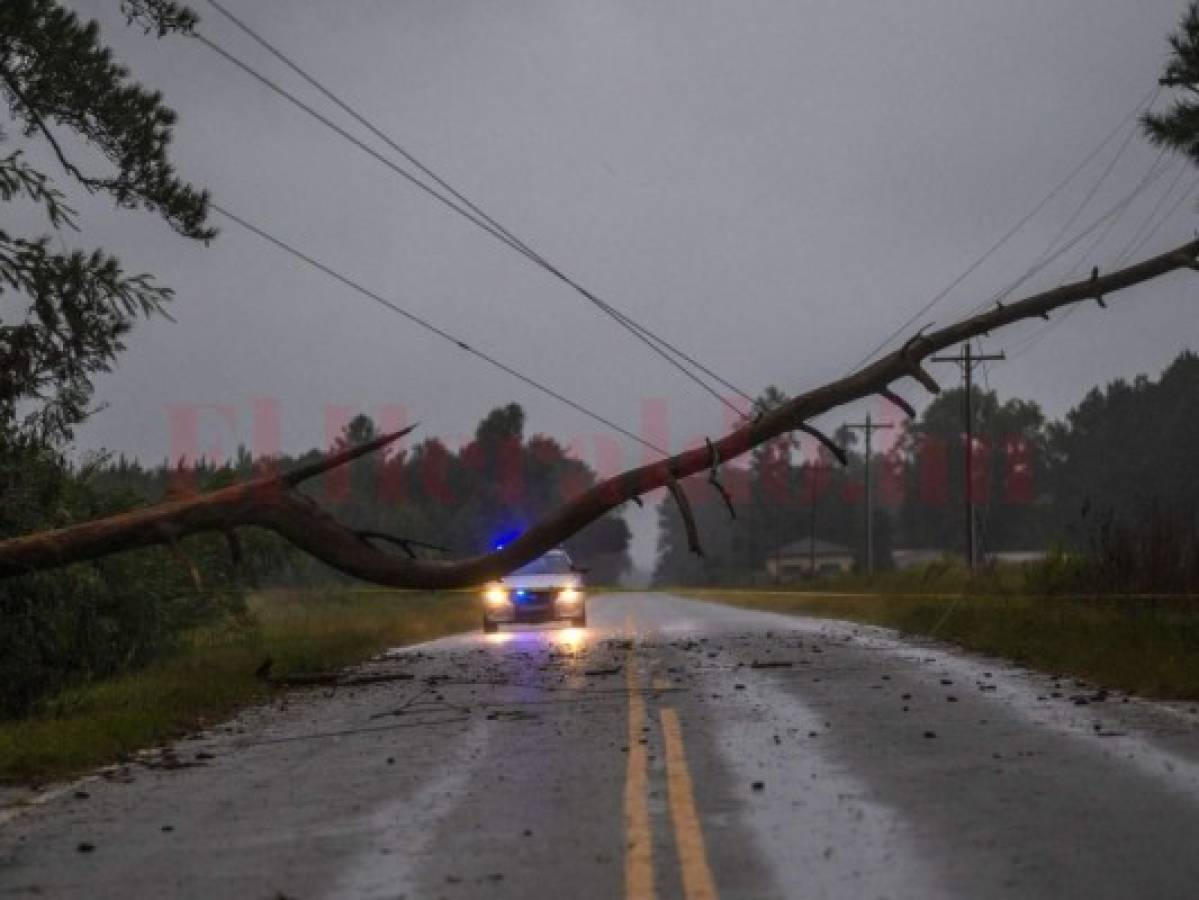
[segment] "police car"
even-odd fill
[[[487,633],[497,632],[500,623],[528,623],[563,622],[575,627],[585,627],[587,620],[581,570],[576,567],[565,550],[556,548],[485,588],[484,597],[483,631]]]

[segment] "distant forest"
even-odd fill
[[[477,426],[474,439],[455,451],[435,437],[387,455],[374,454],[306,483],[301,490],[342,522],[354,528],[412,540],[411,551],[426,556],[465,556],[488,551],[595,483],[597,475],[550,436],[524,434],[525,413],[518,404],[493,409]],[[217,464],[202,461],[179,470],[164,463],[150,468],[120,457],[95,469],[91,483],[106,492],[132,494],[148,503],[180,490],[206,490],[247,479],[265,466],[285,469],[316,461],[324,455],[368,442],[381,434],[373,419],[361,414],[350,421],[331,447],[294,457],[256,458],[242,447],[233,460]],[[628,567],[629,526],[619,514],[609,514],[571,538],[564,546],[599,582],[614,583]],[[259,536],[272,549],[259,552],[258,575],[276,581],[337,579],[341,576],[269,534]]]
[[[994,391],[974,388],[976,530],[983,552],[1086,548],[1100,530],[1116,523],[1133,524],[1157,511],[1194,518],[1199,507],[1199,355],[1185,351],[1155,380],[1143,375],[1091,390],[1061,421],[1049,423],[1035,400],[1000,399]],[[842,429],[836,440],[849,449],[850,465],[842,469],[834,460],[801,458],[796,442],[781,440],[753,451],[748,467],[728,470],[722,479],[736,500],[737,518],[731,521],[719,496],[703,478],[688,479],[683,485],[692,501],[706,556],[701,558],[689,553],[681,519],[673,502],[659,505],[660,531],[656,581],[676,584],[749,583],[763,580],[766,560],[779,546],[810,537],[814,492],[817,538],[849,547],[860,564],[865,554],[864,458],[858,434]],[[963,474],[964,462],[963,389],[941,393],[916,420],[900,423],[901,434],[892,451],[873,455],[876,559],[880,568],[890,566],[894,548],[918,548],[964,554]],[[772,389],[763,402],[777,402],[781,395]]]

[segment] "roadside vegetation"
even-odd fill
[[[990,568],[973,575],[961,563],[947,562],[873,576],[853,575],[792,588],[687,590],[687,594],[722,603],[767,611],[851,621],[891,628],[909,636],[940,639],[974,652],[1001,657],[1049,673],[1061,673],[1142,696],[1163,699],[1199,699],[1199,591],[1194,580],[1188,582],[1189,593],[1153,592],[1160,583],[1178,584],[1181,574],[1167,565],[1171,557],[1164,555],[1133,556],[1130,551],[1144,542],[1161,549],[1150,535],[1112,532],[1110,555],[1054,556],[1037,565]],[[1157,582],[1146,582],[1147,560],[1155,560],[1162,565]],[[1178,548],[1179,539],[1153,529],[1162,543]]]
[[[255,676],[255,670],[269,657],[274,675],[331,671],[366,659],[384,650],[474,628],[478,623],[477,597],[467,592],[439,593],[332,589],[317,591],[277,590],[251,595],[243,612],[188,632],[175,652],[134,671],[64,689],[42,700],[34,712],[22,718],[0,721],[0,782],[35,781],[64,776],[127,757],[143,748],[182,736],[223,719],[247,705],[269,699],[285,690]]]

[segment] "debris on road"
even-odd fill
[[[490,713],[486,716],[486,720],[507,721],[519,721],[539,719],[541,714],[518,709],[512,710],[497,710]]]

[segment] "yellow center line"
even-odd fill
[[[652,844],[647,796],[648,788],[648,752],[646,744],[642,743],[646,721],[645,701],[639,690],[634,651],[630,648],[626,656],[626,680],[628,691],[628,755],[624,799],[624,818],[626,841],[625,864],[625,889],[627,900],[654,900],[654,878]]]
[[[687,763],[678,714],[674,708],[662,707],[660,714],[665,755],[668,795],[685,896],[689,900],[715,900],[718,896],[708,860],[702,831],[695,803],[692,780]]]

